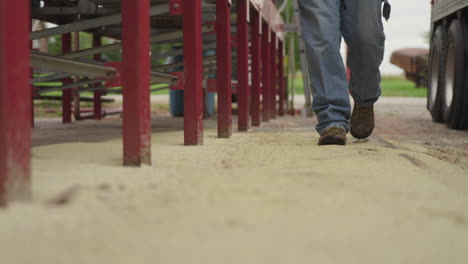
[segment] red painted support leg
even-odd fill
[[[230,18],[230,6],[227,0],[217,0],[216,7],[216,17],[217,59],[217,77],[218,99],[218,137],[223,138],[229,138],[232,132],[232,99],[231,76],[232,67],[231,64],[232,59],[231,56],[231,41]]]
[[[93,94],[93,113],[94,119],[98,119],[98,120],[102,119],[102,101],[101,97],[102,95],[102,91],[98,90],[100,91],[95,91]],[[101,36],[95,35],[93,35],[93,47],[96,48],[100,46],[101,46]],[[94,60],[99,61],[101,60],[101,54],[95,54],[94,56]],[[96,84],[97,87],[101,84]]]
[[[263,23],[262,33],[262,93],[262,117],[264,122],[269,122],[270,118],[270,111],[271,107],[270,106],[271,98],[270,93],[271,95],[270,88],[270,58],[270,36],[271,32],[267,23]]]
[[[279,116],[284,116],[285,114],[285,98],[286,94],[285,87],[284,66],[284,50],[283,41],[280,40],[278,43],[279,44],[278,49],[278,68],[279,96]]]
[[[73,115],[76,121],[77,120],[84,120],[81,116],[80,105],[80,96],[76,96],[74,93],[74,89],[72,89],[73,107]],[[80,49],[80,32],[74,32],[73,35],[73,51],[79,51]],[[75,76],[73,79],[74,82],[77,83],[80,81],[80,76]]]
[[[0,1],[0,206],[4,206],[9,201],[19,199],[28,199],[30,195],[30,159],[31,137],[31,100],[29,50],[30,44],[29,38],[30,26],[30,1],[23,0],[15,1]]]
[[[249,65],[248,61],[249,55],[249,39],[248,16],[248,6],[251,2],[248,0],[238,0],[237,5],[237,48],[238,46],[237,56],[238,60],[237,65],[238,87],[237,93],[238,107],[238,131],[247,131],[249,127],[250,98],[249,81]]]
[[[62,122],[65,123],[71,123],[72,121],[72,110],[73,90],[71,89],[67,89],[62,91]],[[67,33],[62,35],[61,44],[62,42],[62,52],[63,54],[70,53],[72,50],[72,42],[71,33]],[[73,80],[70,78],[66,78],[62,80],[64,86],[65,85],[70,84]]]
[[[31,113],[31,126],[33,129],[35,125],[34,122],[34,89],[33,84],[30,85],[31,93]],[[30,69],[30,74],[31,78],[34,78],[34,74],[32,66]],[[32,33],[33,28],[32,19],[30,21],[30,30]],[[30,49],[33,49],[33,41],[30,41]]]
[[[260,57],[261,53],[260,49],[261,41],[261,17],[257,11],[254,11],[252,18],[252,48],[251,46],[252,54],[252,61],[251,65],[252,69],[252,89],[251,106],[252,122],[252,126],[260,126],[261,122],[260,111],[260,105],[261,65],[261,59]]]
[[[188,45],[184,45],[184,72],[185,77],[184,98],[184,145],[199,145],[203,144],[203,99],[202,80],[203,76],[202,67],[202,33],[201,29],[202,25],[202,9],[201,0],[193,0],[189,1],[184,1],[183,10],[183,41]]]
[[[271,77],[270,75],[271,98],[270,108],[271,106],[270,115],[271,119],[276,119],[277,117],[277,93],[278,95],[277,86],[278,83],[277,80],[277,37],[274,31],[272,29],[271,33],[270,58],[270,62],[271,66],[270,71]]]
[[[123,98],[123,131],[124,153],[124,165],[129,166],[139,166],[142,164],[151,164],[151,135],[150,90],[150,22],[149,12],[150,4],[149,0],[122,0],[123,59],[122,70]]]

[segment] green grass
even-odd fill
[[[426,97],[427,93],[427,88],[416,88],[415,84],[407,80],[401,76],[383,76],[381,84],[382,88],[382,96],[405,97]],[[304,94],[303,81],[301,75],[294,80],[295,92],[297,94]],[[43,83],[35,84],[36,86],[53,87],[62,85],[61,82],[53,82],[51,83]],[[158,91],[154,91],[150,94],[156,95],[169,93],[169,89],[166,89]],[[61,96],[63,92],[59,91],[43,94],[50,96]],[[150,87],[153,88],[160,88],[166,86],[165,84],[157,84]],[[86,92],[81,94],[86,96],[90,96],[93,94],[90,92]],[[119,87],[115,87],[114,89],[119,89]]]
[[[415,84],[407,80],[401,76],[383,76],[381,84],[382,88],[382,96],[401,97],[427,97],[427,89],[423,87],[421,88],[416,88]],[[302,77],[297,77],[294,81],[295,89],[296,87],[295,94],[304,94],[303,82]]]
[[[398,76],[384,76],[381,83],[382,89],[382,96],[407,97],[427,97],[427,88],[423,87],[417,88],[414,83],[407,80],[402,77]]]

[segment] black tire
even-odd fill
[[[464,93],[463,100],[463,104],[462,111],[459,123],[459,129],[468,129],[468,68],[465,69]],[[465,59],[465,65],[467,65],[468,64],[468,60]],[[468,49],[465,49],[465,52],[468,53]],[[465,38],[465,42],[468,42],[467,40],[468,38]],[[466,44],[468,47],[468,43]],[[464,35],[467,36],[468,36],[468,35]]]
[[[444,57],[446,48],[447,32],[445,28],[441,25],[436,28],[433,34],[431,44],[429,60],[428,87],[427,104],[427,108],[432,116],[432,120],[436,122],[443,122],[442,107],[442,98],[441,94],[443,89],[445,72],[443,65],[444,65]]]
[[[445,59],[445,84],[443,85],[442,102],[442,108],[443,118],[449,128],[455,129],[459,129],[463,127],[461,121],[464,105],[463,103],[464,99],[465,79],[464,75],[465,71],[464,64],[465,56],[464,35],[462,23],[458,20],[453,20],[448,31],[447,45]]]
[[[468,129],[468,21],[465,21],[464,25],[463,23],[464,37],[465,56],[464,61],[465,65],[464,84],[464,92],[463,100],[463,105],[461,117],[460,122],[460,129]]]

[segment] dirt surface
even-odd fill
[[[230,140],[216,138],[215,120],[207,120],[204,146],[182,147],[182,120],[161,116],[153,119],[153,167],[123,168],[121,164],[122,145],[120,119],[114,118],[99,122],[87,121],[65,126],[58,124],[56,120],[42,120],[33,133],[33,201],[29,203],[15,203],[0,213],[0,255],[4,264],[104,263],[333,263],[465,263],[468,256],[468,192],[467,131],[452,131],[430,121],[422,100],[390,99],[383,98],[377,107],[377,129],[369,141],[355,141],[350,136],[348,146],[316,146],[318,138],[313,128],[315,120],[298,117],[280,118],[244,134],[235,132]]]
[[[431,118],[428,112],[425,108],[426,99],[420,98],[382,98],[376,108],[378,119],[376,134],[383,137],[405,143],[421,145],[427,149],[427,154],[449,162],[466,169],[468,168],[468,131],[455,130],[447,129],[445,124],[430,122]]]

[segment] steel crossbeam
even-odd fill
[[[106,16],[93,19],[82,20],[77,22],[63,25],[51,28],[38,31],[31,32],[30,37],[31,40],[39,39],[74,32],[84,31],[95,28],[116,24],[120,24],[122,21],[122,13]],[[150,16],[154,16],[169,13],[169,6],[166,4],[151,7],[150,12],[149,11]]]
[[[42,8],[32,8],[31,12],[32,16],[36,17],[39,16],[46,16],[69,15],[74,15],[78,14],[85,15],[108,15],[114,13],[119,9],[111,8],[97,8],[94,10],[84,10],[78,7],[44,7]]]
[[[282,29],[284,22],[281,16],[275,6],[274,1],[268,0],[249,0],[254,8],[259,11],[261,15],[265,22],[270,25],[271,28],[277,35],[281,40],[284,40],[284,33]]]
[[[94,79],[91,80],[87,79],[89,80],[85,80],[78,82],[71,83],[58,87],[40,87],[42,88],[38,91],[36,91],[36,94],[41,94],[56,91],[63,91],[69,89],[76,88],[92,84],[100,83],[103,81]]]
[[[114,68],[80,61],[62,58],[55,56],[43,54],[40,54],[36,52],[31,52],[31,66],[41,68],[46,68],[50,70],[84,76],[91,78],[101,78],[112,79],[116,77],[116,72]]]
[[[54,73],[46,76],[35,78],[31,80],[31,83],[43,83],[57,80],[62,79],[71,75],[70,73]]]
[[[115,43],[102,46],[85,49],[67,54],[62,56],[65,58],[74,59],[84,57],[101,53],[109,52],[123,49],[122,48],[122,44],[122,42]],[[176,31],[170,32],[157,35],[150,38],[150,41],[152,44],[169,42],[173,41],[182,40],[183,36],[183,31],[178,30]],[[212,31],[213,29],[211,25],[204,25],[202,28],[202,33],[206,33]]]

